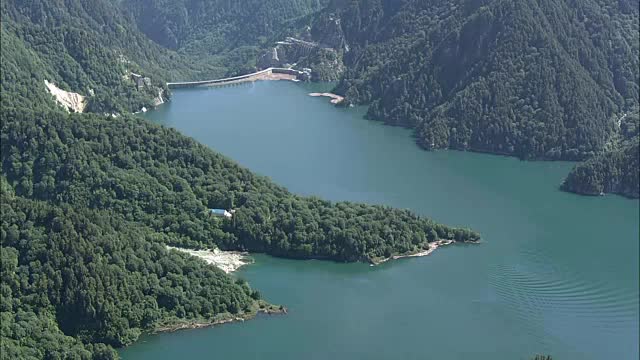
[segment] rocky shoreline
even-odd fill
[[[438,248],[456,243],[458,242],[454,240],[447,239],[445,240],[440,240],[429,243],[429,249],[409,254],[401,255],[394,255],[390,257],[377,259],[370,259],[370,266],[374,266],[379,265],[386,262],[390,260],[395,260],[403,258],[414,257],[418,257],[427,256],[434,252]],[[472,243],[476,244],[479,242],[463,242],[466,243]]]
[[[314,97],[327,97],[331,98],[330,102],[333,104],[340,104],[343,100],[344,102],[344,98],[345,97],[331,93],[324,92],[326,93],[310,93],[307,95]]]
[[[258,314],[273,315],[282,315],[287,314],[287,308],[283,306],[278,306],[267,303],[261,300],[259,304],[259,308],[251,312],[237,315],[233,315],[229,314],[223,318],[212,320],[200,320],[180,321],[170,324],[164,324],[157,327],[151,333],[175,332],[176,331],[190,329],[201,329],[234,322],[243,322],[255,318]]]

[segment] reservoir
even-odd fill
[[[563,162],[526,162],[508,157],[452,151],[425,152],[415,145],[410,131],[363,119],[363,108],[335,108],[328,99],[306,95],[320,90],[319,85],[275,81],[220,88],[174,90],[172,101],[147,114],[150,120],[176,129],[296,193],[334,200],[346,200],[406,208],[448,225],[471,227],[481,233],[483,244],[442,247],[428,257],[403,259],[378,266],[280,259],[256,254],[256,262],[235,274],[248,280],[270,302],[287,306],[290,314],[282,316],[260,316],[255,320],[216,327],[143,337],[138,343],[119,352],[124,359],[279,359],[379,360],[384,359],[528,359],[538,353],[552,354],[555,360],[638,359],[639,315],[639,202],[617,196],[585,197],[558,191],[558,186],[574,164]]]

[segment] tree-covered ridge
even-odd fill
[[[119,214],[107,211],[96,211],[64,205],[58,206],[13,195],[3,178],[1,240],[2,248],[1,341],[3,357],[26,359],[58,358],[97,359],[116,358],[115,352],[108,346],[121,346],[134,342],[142,331],[155,328],[158,324],[184,319],[209,320],[227,314],[239,314],[254,311],[256,294],[243,281],[236,281],[220,270],[180,253],[169,251],[161,244],[168,235],[156,232],[144,226],[124,220]]]
[[[427,149],[450,148],[510,154],[524,158],[581,159],[598,153],[615,133],[615,116],[638,104],[638,23],[637,4],[624,0],[614,2],[594,0],[582,1],[561,0],[513,1],[492,0],[480,1],[375,1],[335,1],[333,10],[338,14],[351,49],[344,59],[349,69],[337,89],[355,103],[370,103],[369,116],[393,124],[416,128],[417,142]]]
[[[128,0],[120,3],[124,13],[133,18],[141,32],[161,46],[176,52],[179,56],[191,59],[203,59],[208,64],[215,64],[219,70],[206,76],[204,71],[192,71],[172,72],[173,81],[190,80],[199,80],[238,75],[254,72],[257,68],[257,60],[275,40],[280,40],[277,35],[297,20],[311,14],[326,5],[327,0],[277,0],[271,1],[249,0],[237,1],[215,0],[211,1],[195,0],[180,0],[176,1],[158,0]],[[203,65],[198,64],[189,69],[194,70]]]
[[[597,195],[603,193],[614,193],[623,195],[632,198],[640,198],[639,190],[640,186],[638,169],[640,168],[639,155],[640,151],[637,138],[633,143],[625,145],[619,148],[604,152],[576,166],[564,181],[562,185],[563,190],[574,192],[587,195]]]
[[[4,87],[15,87],[12,91],[19,93],[33,91],[42,92],[45,80],[53,82],[64,90],[75,92],[88,97],[89,104],[86,111],[98,113],[129,113],[153,106],[161,88],[165,99],[169,96],[165,83],[169,80],[214,78],[245,68],[248,61],[255,69],[255,54],[239,49],[226,56],[192,56],[181,54],[156,44],[140,31],[130,13],[122,9],[121,3],[104,0],[30,1],[29,2],[10,0],[2,3],[2,53],[3,69],[12,69],[2,74]],[[138,87],[130,76],[132,72],[150,78],[150,86]],[[31,71],[10,64],[38,64],[31,67]],[[51,97],[45,93],[39,101],[49,102]]]
[[[59,115],[41,116],[25,113],[9,115],[10,120],[3,124],[2,139],[2,170],[18,195],[59,204],[67,204],[99,210],[110,210],[123,215],[125,219],[142,223],[159,232],[172,235],[171,244],[193,247],[217,245],[222,248],[264,252],[278,256],[302,258],[325,258],[343,261],[370,261],[377,258],[418,251],[428,246],[428,242],[440,239],[471,241],[479,239],[477,234],[467,230],[448,228],[404,210],[350,203],[332,203],[318,199],[295,196],[263,177],[257,176],[218,154],[173,130],[157,126],[136,118],[111,119],[97,116]],[[235,208],[234,221],[220,222],[205,215],[208,208]]]
[[[247,52],[252,56],[248,59],[255,67],[255,58],[259,45],[266,45],[285,23],[319,10],[328,1],[324,0],[276,0],[270,1],[250,0],[236,1],[216,0],[212,1],[194,0],[169,1],[165,0],[128,0],[123,3],[123,7],[132,14],[142,32],[162,46],[182,52],[202,56],[210,55],[218,56],[222,54]]]
[[[165,77],[154,61],[164,55],[162,49],[140,35],[120,14],[111,2],[99,0],[89,1],[75,0],[63,4],[46,1],[21,2],[9,1],[2,3],[3,22],[2,27],[2,47],[3,68],[8,70],[5,63],[17,63],[19,68],[12,68],[10,74],[3,74],[3,86],[25,86],[21,82],[31,82],[32,87],[15,89],[21,92],[45,90],[44,79],[52,82],[64,90],[75,92],[87,97],[88,101],[87,111],[102,113],[121,113],[138,111],[144,106],[151,107],[160,89],[164,88]],[[151,86],[138,89],[130,77],[131,72],[141,73],[153,78]],[[34,73],[27,72],[18,65],[25,63],[38,63]],[[50,101],[51,96],[47,95],[43,100]],[[8,79],[11,84],[4,84]]]
[[[604,193],[614,193],[633,198],[640,198],[640,153],[639,144],[640,116],[636,109],[633,113],[624,115],[620,120],[618,139],[606,150],[594,157],[574,167],[561,186],[563,190],[589,195],[596,195]]]

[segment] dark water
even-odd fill
[[[148,116],[155,121],[176,128],[297,193],[331,199],[380,203],[413,210],[447,224],[469,226],[481,232],[485,244],[442,248],[429,257],[406,259],[374,267],[363,264],[340,264],[317,261],[293,261],[256,255],[257,263],[239,272],[271,302],[288,305],[290,314],[279,317],[264,316],[250,322],[148,337],[120,353],[126,359],[526,359],[536,353],[551,353],[555,359],[638,359],[639,313],[639,202],[615,196],[583,197],[556,190],[572,164],[555,162],[523,162],[512,158],[450,151],[430,153],[417,149],[408,131],[364,120],[360,110],[333,108],[326,99],[307,97],[310,86],[281,82],[263,82],[239,87],[175,91],[173,101]]]

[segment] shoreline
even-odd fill
[[[307,95],[314,97],[328,97],[332,100],[329,101],[333,104],[340,104],[344,99],[344,97],[342,96],[327,92],[323,92],[325,93],[310,93]]]
[[[232,315],[227,313],[218,319],[204,320],[206,319],[199,320],[177,321],[174,323],[161,325],[148,332],[151,334],[170,333],[182,330],[207,328],[230,323],[238,322],[242,322],[253,319],[260,314],[271,315],[284,315],[288,312],[286,307],[273,305],[260,300],[258,304],[259,308],[247,313]]]
[[[424,250],[410,254],[400,255],[395,255],[385,258],[379,260],[375,259],[370,259],[370,266],[376,266],[391,260],[395,260],[403,258],[418,257],[428,256],[440,247],[458,243],[457,241],[448,239],[446,240],[439,240],[429,243],[429,249]],[[476,244],[480,242],[462,242],[465,243],[471,243]]]
[[[252,258],[250,258],[249,253],[233,251],[223,251],[218,249],[210,250],[207,249],[203,250],[197,250],[166,245],[166,249],[179,251],[204,260],[208,264],[215,266],[228,274],[237,271],[240,267],[251,264],[254,262]]]

